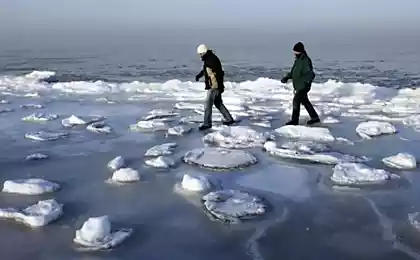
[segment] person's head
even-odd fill
[[[202,44],[200,44],[197,48],[197,54],[201,56],[199,57],[203,57],[208,51],[209,50],[206,45]]]
[[[293,48],[293,51],[296,56],[298,56],[305,52],[305,48],[302,42],[299,42],[295,44]]]

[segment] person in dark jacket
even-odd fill
[[[305,49],[303,43],[299,42],[294,45],[293,49],[295,56],[295,61],[292,68],[290,72],[281,79],[281,83],[287,83],[288,80],[292,79],[293,83],[294,90],[293,107],[292,117],[290,121],[285,124],[288,125],[299,125],[300,107],[301,103],[305,108],[310,116],[310,120],[306,123],[310,125],[321,122],[318,115],[308,98],[308,93],[311,89],[311,85],[315,77],[315,73],[313,71],[313,67],[312,62]]]
[[[203,68],[200,73],[195,77],[196,81],[200,81],[200,78],[204,76],[205,80],[205,90],[207,90],[207,96],[205,104],[205,109],[204,120],[203,124],[199,128],[199,130],[203,130],[208,129],[212,127],[212,109],[213,103],[223,116],[225,120],[223,123],[225,125],[230,125],[235,122],[231,115],[227,109],[224,105],[222,99],[222,94],[224,91],[224,73],[221,62],[217,56],[203,44],[200,44],[197,49],[197,53],[200,55],[203,62]]]

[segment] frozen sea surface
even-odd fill
[[[256,259],[343,259],[347,260],[370,259],[393,260],[420,259],[420,239],[407,216],[420,210],[420,172],[414,164],[419,158],[420,121],[413,117],[419,110],[420,92],[416,90],[383,88],[367,84],[330,81],[315,83],[310,94],[318,111],[329,121],[316,127],[281,128],[289,118],[291,86],[266,78],[239,83],[226,83],[225,101],[242,119],[240,127],[226,128],[214,123],[214,129],[201,133],[197,129],[205,93],[202,84],[176,80],[152,84],[136,82],[115,83],[102,81],[89,81],[47,83],[43,80],[55,72],[38,71],[30,74],[0,78],[1,108],[11,110],[0,115],[0,162],[2,166],[1,182],[38,178],[61,184],[56,192],[33,196],[5,192],[0,194],[0,208],[23,209],[42,200],[55,199],[63,206],[63,214],[56,220],[43,227],[33,230],[12,221],[0,221],[0,250],[4,259],[122,259]],[[264,200],[264,213],[241,223],[227,224],[211,221],[203,210],[203,198],[200,192],[181,194],[174,191],[174,186],[182,182],[186,174],[197,180],[209,180],[216,188],[252,194]],[[371,186],[369,182],[356,189],[345,187],[336,188],[331,181],[337,161],[332,164],[322,164],[292,157],[295,153],[308,158],[330,153],[370,158],[363,162],[370,169],[382,169],[399,178],[396,185]],[[95,216],[108,216],[115,230],[130,231],[130,236],[114,249],[93,253],[81,252],[73,242],[77,230],[81,229],[86,221]],[[45,120],[41,123],[30,123],[20,120],[31,113],[54,114],[63,119],[76,115],[81,118],[101,118],[101,122],[112,129],[108,134],[89,131],[84,124],[66,128],[60,120]],[[121,167],[132,170],[131,182],[124,185],[109,185],[106,181]],[[44,142],[24,138],[27,133],[45,133],[41,137],[48,137],[47,133],[67,133]],[[287,152],[287,156],[272,156],[261,148],[268,142]],[[231,158],[236,154],[252,158],[250,167],[230,167],[242,158]],[[389,122],[395,129],[392,134],[377,134],[380,128],[376,122]],[[190,151],[206,151],[190,164],[184,163],[183,158]],[[30,154],[48,154],[48,160],[25,160]],[[95,250],[108,248],[107,239],[91,244]],[[356,129],[362,122],[372,122],[363,128],[363,133],[373,138],[362,138]],[[193,130],[183,134],[168,134],[168,129],[187,129]],[[206,135],[217,137],[214,143],[202,142]],[[345,176],[370,173],[364,168]],[[138,123],[139,129],[148,131],[130,131],[130,125]],[[163,168],[166,157],[175,163]],[[206,185],[196,182],[194,189],[200,190]],[[409,158],[391,157],[399,154],[410,154]],[[220,119],[220,114],[214,109],[214,116]],[[176,147],[160,146],[175,143]],[[260,126],[254,122],[269,122]]]

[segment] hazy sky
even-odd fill
[[[164,25],[174,24],[178,25],[226,27],[237,27],[262,26],[280,29],[284,28],[314,26],[336,27],[342,25],[360,27],[366,26],[399,27],[420,27],[420,0],[251,0],[208,0],[204,1],[196,0],[0,0],[0,28],[5,29],[24,28],[28,29],[48,27],[52,28],[61,26],[77,28],[100,28],[124,26],[128,28],[142,27],[151,27],[157,24]]]

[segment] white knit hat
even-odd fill
[[[200,55],[205,54],[208,50],[207,46],[203,44],[202,44],[198,46],[197,49],[197,53]]]

